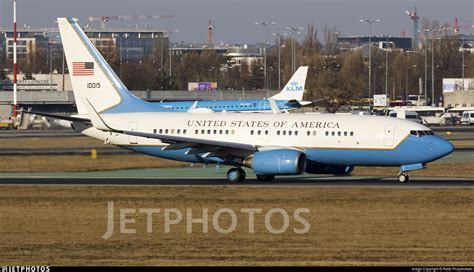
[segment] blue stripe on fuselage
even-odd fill
[[[447,141],[437,136],[430,136],[421,137],[409,136],[395,149],[391,150],[376,149],[372,150],[366,149],[323,149],[319,148],[305,149],[304,152],[308,160],[319,162],[326,164],[361,166],[397,166],[421,163],[427,163],[449,154],[453,150],[453,146]],[[207,163],[213,163],[213,161],[207,161],[198,155],[188,155],[184,154],[191,148],[176,150],[162,150],[162,146],[140,146],[129,145],[121,147],[141,153],[174,160],[198,163],[206,162]]]

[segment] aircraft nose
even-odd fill
[[[445,156],[449,154],[454,151],[454,146],[447,140],[444,139],[440,137],[435,136],[432,140],[432,149],[436,154],[437,157],[440,158]]]

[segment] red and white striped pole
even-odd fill
[[[17,116],[17,34],[16,21],[16,0],[13,0],[13,112],[12,116],[15,117]]]

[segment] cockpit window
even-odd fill
[[[429,135],[434,135],[433,131],[429,130],[412,130],[411,132],[410,130],[410,135],[416,136],[417,137],[421,137]]]

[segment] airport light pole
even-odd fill
[[[409,66],[406,70],[406,74],[405,81],[406,79],[405,90],[405,101],[408,101],[408,73],[411,68],[415,68],[418,66],[416,65],[411,65],[413,66]]]
[[[368,64],[369,70],[369,81],[368,79],[369,84],[368,88],[369,94],[369,109],[371,112],[372,107],[371,98],[372,93],[371,90],[371,63],[371,49],[372,43],[371,45],[372,28],[372,24],[379,22],[381,22],[381,20],[379,19],[374,19],[376,20],[370,19],[360,19],[359,21],[363,23],[367,23],[369,26],[369,39],[368,43],[369,57],[369,66]]]
[[[12,117],[16,118],[17,114],[17,106],[18,108],[17,101],[17,30],[16,25],[17,21],[16,14],[16,0],[13,0],[13,52],[13,68],[14,72],[13,77],[13,110]]]
[[[388,98],[388,57],[389,43],[388,34],[386,37],[386,44],[387,48],[385,50],[385,94]]]
[[[122,34],[118,34],[116,35],[120,37],[120,42],[119,47],[120,45],[119,51],[120,67],[120,76],[122,79],[123,75],[123,70],[122,66],[123,62],[123,38],[127,38],[128,36],[127,32]]]
[[[256,25],[260,25],[264,27],[264,42],[263,46],[264,60],[264,89],[266,90],[268,89],[267,76],[266,57],[266,47],[267,49],[266,34],[268,25],[274,25],[277,23],[275,22],[270,22],[272,23],[264,22],[255,22]]]
[[[425,105],[427,105],[427,84],[427,66],[428,68],[427,61],[428,42],[428,38],[427,36],[430,31],[429,29],[424,29],[425,37],[424,57],[424,66],[425,64],[424,71],[424,89],[425,101]]]
[[[278,51],[278,90],[281,90],[281,36],[284,36],[288,34],[284,33],[273,33],[273,35],[277,37]]]
[[[171,45],[171,37],[173,33],[177,33],[179,31],[177,30],[168,30],[168,40],[169,44],[168,48],[169,54],[169,76],[171,79],[172,75],[172,62]]]
[[[48,43],[50,56],[49,60],[50,80],[50,91],[52,91],[52,83],[53,79],[52,72],[53,74],[52,67],[53,67],[52,62],[53,58],[52,49],[52,43],[50,40]]]
[[[464,51],[464,39],[461,39],[461,43],[462,57],[462,90],[466,89],[465,88],[464,86],[465,82],[465,66],[464,62],[465,64]]]
[[[295,27],[287,27],[287,30],[289,30],[292,37],[292,74],[294,74],[296,70],[296,48],[295,50],[296,43],[295,38],[296,40],[296,35],[301,33],[301,30],[305,29],[302,27],[297,26]]]

